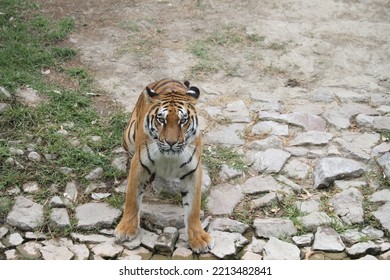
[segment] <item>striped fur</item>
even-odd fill
[[[130,167],[124,214],[116,229],[116,237],[121,240],[135,238],[139,232],[140,208],[144,187],[157,176],[165,178],[179,178],[181,182],[181,189],[185,218],[185,224],[190,246],[196,252],[204,252],[213,246],[213,239],[202,229],[200,221],[200,207],[202,174],[201,161],[201,139],[199,131],[199,122],[195,106],[199,95],[199,89],[195,87],[190,87],[189,82],[181,83],[175,80],[163,79],[149,84],[141,94],[132,113],[127,126],[123,134],[123,145],[129,156]]]

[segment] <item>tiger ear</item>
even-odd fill
[[[155,90],[148,88],[150,87],[146,87],[146,90],[150,98],[154,98],[155,97],[159,95],[154,91]]]
[[[196,87],[192,86],[192,88],[191,86],[187,92],[187,96],[188,95],[196,99],[198,99],[200,94],[200,90]]]

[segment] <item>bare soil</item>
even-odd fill
[[[218,103],[221,97],[246,99],[255,91],[276,95],[287,101],[292,98],[286,88],[309,92],[321,87],[339,87],[365,91],[381,91],[390,89],[389,39],[390,35],[390,2],[383,0],[370,1],[362,0],[286,0],[282,1],[270,0],[259,1],[209,0],[147,0],[143,1],[127,0],[87,0],[83,1],[63,0],[40,1],[43,12],[54,17],[74,17],[77,27],[69,39],[69,44],[79,50],[81,63],[94,74],[98,88],[103,91],[108,99],[117,102],[127,110],[131,110],[141,90],[150,82],[166,77],[182,80],[188,79],[203,90],[203,101]]]

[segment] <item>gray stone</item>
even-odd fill
[[[299,133],[295,138],[291,140],[289,144],[292,146],[309,145],[325,145],[333,138],[333,134],[327,132],[319,131],[309,131],[307,132]]]
[[[370,255],[366,255],[362,257],[357,260],[366,260],[364,261],[371,260],[379,260],[374,256]]]
[[[23,150],[18,148],[10,147],[9,149],[9,153],[12,155],[18,155],[20,156],[24,154],[24,151]]]
[[[382,254],[377,258],[380,260],[390,260],[390,251],[388,251]]]
[[[344,222],[349,225],[356,223],[362,223],[364,220],[364,212],[362,203],[363,203],[364,198],[358,189],[352,187],[335,195],[330,199],[330,203],[333,207],[336,213],[342,220]]]
[[[253,149],[259,151],[263,151],[271,148],[278,149],[282,149],[283,147],[283,141],[278,137],[274,135],[273,135],[261,140],[255,140],[249,143],[248,147],[251,149]]]
[[[319,102],[331,103],[335,99],[334,95],[331,90],[332,89],[327,88],[323,88],[321,87],[317,89],[313,92],[311,99],[311,100]]]
[[[235,233],[216,231],[211,231],[210,236],[215,240],[215,246],[209,252],[221,259],[231,258],[242,248],[247,244],[248,244],[248,240],[239,233]]]
[[[375,240],[383,237],[384,236],[384,232],[381,230],[374,228],[370,226],[368,226],[362,229],[362,233],[369,237],[370,239]]]
[[[298,180],[302,180],[307,178],[311,169],[311,167],[307,164],[301,160],[295,158],[286,163],[283,169],[284,172],[290,177]]]
[[[143,203],[142,208],[141,215],[141,219],[147,220],[148,224],[155,226],[154,227],[162,229],[166,227],[170,227],[183,228],[184,226],[184,212],[183,207],[177,205],[169,204],[153,204]]]
[[[339,100],[344,103],[353,102],[368,103],[368,99],[367,95],[361,93],[357,93],[352,91],[341,88],[336,88],[338,89],[333,89],[334,91],[334,93]]]
[[[90,252],[88,248],[85,244],[72,244],[74,245],[69,245],[68,248],[73,254],[74,252],[74,260],[88,260],[90,253]]]
[[[381,224],[386,230],[390,231],[390,202],[388,202],[383,205],[379,207],[377,211],[375,211],[372,213],[376,219],[378,219]]]
[[[285,151],[277,149],[268,149],[265,151],[258,152],[253,155],[253,158],[254,162],[253,167],[256,171],[261,172],[274,173],[278,173],[282,168],[286,161],[290,158],[291,154]]]
[[[65,207],[65,204],[62,199],[58,196],[53,196],[49,203],[49,204],[51,207],[56,208]]]
[[[0,227],[0,239],[2,239],[5,235],[6,237],[6,235],[9,231],[9,229],[3,226],[4,227]]]
[[[326,121],[320,117],[315,115],[302,112],[297,112],[289,114],[281,114],[261,111],[259,114],[260,119],[264,120],[268,120],[280,122],[285,122],[292,125],[298,126],[303,128],[307,131],[316,130],[321,131],[325,131],[326,127]]]
[[[383,142],[372,149],[372,153],[371,151],[372,156],[377,157],[385,153],[390,151],[390,143],[388,142]]]
[[[254,236],[252,238],[252,242],[248,245],[246,249],[247,251],[255,253],[260,254],[262,253],[265,245],[266,245],[267,241],[263,239],[259,239]]]
[[[51,244],[50,244],[43,247],[39,248],[39,250],[41,253],[44,260],[69,260],[73,259],[74,255],[74,253],[70,251],[67,247],[63,246],[58,246]]]
[[[386,176],[387,180],[390,180],[390,152],[387,152],[379,158],[377,160],[378,164],[382,167],[384,175]]]
[[[52,225],[56,227],[61,228],[69,227],[71,226],[69,216],[67,211],[66,208],[53,208],[51,212],[50,219]]]
[[[39,249],[42,248],[42,244],[39,243],[34,241],[30,241],[16,247],[16,249],[22,257],[24,259],[30,260],[35,259],[39,259],[41,256],[41,254]]]
[[[213,219],[209,226],[209,231],[215,231],[215,230],[219,231],[234,232],[242,234],[249,228],[249,226],[245,224],[235,220],[233,220],[229,218],[216,218],[214,219]]]
[[[179,247],[173,252],[172,256],[172,260],[192,260],[193,258],[193,254],[192,250],[183,247]]]
[[[91,248],[92,253],[96,255],[100,256],[103,258],[111,258],[109,259],[115,258],[124,250],[123,246],[120,245],[115,243],[114,241],[109,241],[105,242],[98,244]]]
[[[156,240],[154,249],[159,252],[162,253],[173,253],[175,246],[177,240],[179,236],[178,230],[176,228],[172,227],[168,227],[164,229],[163,233],[160,234]]]
[[[344,180],[335,180],[334,182],[334,186],[336,189],[345,190],[352,187],[356,188],[365,187],[367,186],[367,183],[365,181],[361,181],[349,180],[348,181]]]
[[[243,256],[242,255],[241,260],[262,260],[262,256],[258,254],[248,251],[246,252],[245,252]]]
[[[219,179],[222,181],[226,181],[240,177],[243,173],[242,171],[238,170],[235,169],[225,164],[222,164],[221,169],[219,175]]]
[[[121,155],[116,157],[112,160],[111,165],[112,167],[119,171],[126,172],[127,170],[127,164],[128,156],[126,155]]]
[[[35,162],[39,162],[41,161],[41,157],[37,152],[33,151],[28,154],[28,159],[30,159],[30,160]]]
[[[207,208],[209,212],[213,215],[225,215],[223,214],[231,215],[235,207],[241,200],[244,196],[240,186],[236,185],[224,184],[220,184],[222,185],[218,185],[211,189],[210,193],[207,200]]]
[[[343,241],[348,244],[354,244],[358,242],[363,238],[367,236],[366,235],[356,229],[348,229],[341,233],[341,234]]]
[[[16,198],[16,202],[7,217],[7,223],[13,226],[23,230],[32,230],[42,225],[43,221],[43,207],[40,205],[27,198],[21,196]]]
[[[71,181],[67,183],[65,188],[64,197],[68,200],[72,202],[76,202],[78,194],[77,185],[75,181]]]
[[[354,258],[358,258],[364,256],[362,255],[371,254],[375,255],[378,254],[380,251],[380,246],[371,241],[367,241],[369,242],[363,242],[357,243],[353,245],[349,248],[346,248],[346,252],[350,257]]]
[[[242,192],[246,194],[257,194],[271,192],[276,192],[282,189],[282,187],[272,176],[268,175],[262,175],[258,176],[252,177],[245,181],[243,185],[242,186]]]
[[[320,203],[319,199],[315,199],[317,198],[313,199],[300,201],[296,201],[295,204],[297,208],[300,211],[304,213],[308,213],[317,212],[319,211]]]
[[[246,127],[242,124],[235,123],[227,126],[219,125],[214,128],[210,131],[206,133],[204,137],[206,142],[211,144],[232,145],[243,145],[245,142],[241,137],[245,128]]]
[[[7,236],[4,240],[4,245],[6,245],[6,247],[12,247],[17,246],[23,243],[24,240],[22,236],[18,232],[14,232]]]
[[[4,252],[4,256],[5,255],[7,260],[15,260],[20,259],[20,257],[16,250],[14,249],[10,249],[12,250],[7,250]]]
[[[327,187],[335,181],[335,180],[349,178],[355,178],[363,175],[366,171],[365,167],[360,163],[356,161],[350,159],[340,158],[326,158],[319,160],[315,168],[314,173],[314,184],[315,188],[323,188]]]
[[[71,235],[72,238],[76,241],[81,243],[92,244],[96,244],[106,242],[113,239],[113,237],[108,237],[103,235],[97,234],[85,234],[72,232]]]
[[[302,187],[294,182],[288,178],[282,175],[278,175],[276,178],[278,182],[279,182],[288,188],[292,190],[296,193],[300,193],[302,191]]]
[[[263,135],[269,135],[284,136],[288,136],[289,132],[288,127],[288,125],[272,121],[263,121],[256,124],[252,127],[252,131],[254,134]]]
[[[350,143],[345,140],[341,138],[337,138],[336,137],[335,142],[339,144],[342,150],[348,153],[348,157],[355,159],[360,160],[368,161],[371,158],[369,154],[365,152],[361,149],[352,143]]]
[[[46,235],[41,232],[26,232],[25,235],[25,239],[28,240],[32,240],[36,241],[43,240],[47,239]]]
[[[251,201],[251,208],[254,209],[266,206],[269,206],[276,202],[280,200],[277,193],[273,192],[269,192],[271,193],[266,194],[259,198],[255,199]]]
[[[376,116],[374,116],[363,114],[358,114],[355,119],[358,126],[363,127],[367,127],[369,128],[373,127],[373,123]]]
[[[295,244],[299,247],[306,247],[310,246],[313,240],[314,235],[312,234],[314,233],[308,233],[308,234],[297,236],[293,236],[292,239]]]
[[[87,203],[76,207],[75,212],[75,216],[77,220],[77,228],[84,229],[92,229],[96,227],[110,227],[118,220],[121,215],[121,211],[110,206],[106,203]],[[93,213],[93,215],[90,214]]]
[[[26,86],[27,87],[21,87],[17,89],[16,88],[15,95],[19,101],[25,105],[32,107],[36,107],[37,106],[41,103],[43,99],[38,93],[36,90],[30,87]]]
[[[5,97],[10,98],[11,98],[11,94],[10,93],[5,87],[1,86],[0,87],[0,91]]]
[[[86,194],[88,194],[98,189],[104,189],[104,190],[108,188],[107,184],[103,182],[94,182],[90,183],[87,187],[84,192]]]
[[[370,201],[373,202],[390,202],[390,190],[388,189],[384,189],[379,191],[378,191],[372,194],[369,198]]]
[[[340,236],[333,228],[327,227],[318,227],[316,232],[315,235],[313,246],[313,250],[325,251],[332,252],[340,252],[344,251],[345,247],[345,246]]]
[[[23,192],[28,193],[35,193],[39,191],[39,186],[37,182],[28,182],[24,184],[23,183],[22,190],[23,188]]]
[[[298,219],[307,230],[314,230],[318,227],[324,225],[326,226],[331,224],[332,223],[332,219],[324,212],[312,212],[305,216],[299,217],[298,218]]]
[[[292,155],[298,157],[303,157],[307,155],[309,151],[307,148],[291,146],[287,147],[284,149]]]
[[[141,229],[140,233],[141,235],[141,244],[149,250],[152,251],[154,251],[155,245],[159,235],[153,232],[148,231],[144,229]]]
[[[226,107],[224,111],[223,112],[223,116],[231,121],[231,122],[236,123],[248,123],[252,120],[250,116],[249,111],[245,104],[242,100],[237,100],[226,105]]]
[[[269,240],[265,246],[264,245],[263,258],[265,260],[300,260],[300,252],[299,248],[295,245],[287,242],[285,242],[273,237],[270,237]]]
[[[264,219],[256,218],[253,223],[254,228],[256,237],[263,237],[268,238],[272,236],[275,237],[283,237],[295,235],[298,231],[291,220],[280,218],[272,218]]]
[[[380,129],[390,130],[390,116],[379,116],[381,117],[376,117],[373,122],[373,128],[375,129],[382,130]]]
[[[98,167],[96,168],[89,173],[89,174],[85,176],[86,179],[91,180],[95,180],[101,178],[101,177],[103,173],[103,169],[102,167]]]

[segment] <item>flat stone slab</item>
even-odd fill
[[[373,202],[390,202],[390,190],[388,189],[384,189],[379,191],[378,191],[372,194],[369,198],[370,201]]]
[[[325,131],[326,127],[326,123],[324,119],[316,115],[306,113],[302,112],[297,112],[289,114],[281,114],[270,112],[263,111],[259,113],[260,119],[265,120],[270,120],[278,122],[283,122],[304,128],[307,131],[315,130],[320,131]]]
[[[390,152],[387,152],[379,158],[377,160],[378,164],[382,167],[384,175],[386,176],[389,181],[390,179]]]
[[[242,188],[243,193],[248,194],[257,194],[271,192],[276,192],[282,189],[282,185],[279,184],[272,176],[268,175],[261,175],[259,176],[251,177],[243,183]]]
[[[264,219],[256,218],[253,223],[254,228],[256,237],[264,238],[275,237],[279,238],[280,237],[292,236],[296,234],[297,230],[292,221],[287,219],[279,218],[274,218]]]
[[[289,132],[288,127],[288,125],[279,123],[274,121],[263,121],[258,123],[253,126],[252,131],[254,134],[263,135],[269,135],[284,136],[288,136]]]
[[[214,230],[229,232],[234,232],[242,234],[249,228],[249,226],[241,222],[227,218],[216,218],[214,219],[213,219],[209,226],[209,231],[216,231]]]
[[[266,260],[300,260],[300,252],[299,248],[295,245],[278,239],[273,237],[270,237],[268,242],[267,243],[264,247],[263,254],[263,259]]]
[[[66,208],[53,208],[50,215],[51,224],[55,226],[55,227],[62,228],[69,227],[71,226],[69,216]]]
[[[43,221],[43,206],[34,202],[26,197],[21,196],[16,198],[16,202],[7,217],[7,223],[22,230],[33,230],[42,225]]]
[[[116,257],[122,252],[124,248],[120,245],[115,243],[115,241],[106,241],[108,242],[101,243],[94,246],[91,250],[95,255],[100,256],[104,258],[111,258],[111,259]]]
[[[253,167],[254,169],[259,172],[274,173],[278,173],[282,168],[286,161],[290,158],[291,154],[285,151],[277,149],[271,149],[273,148],[263,151],[257,152],[252,156],[253,162],[254,160]]]
[[[333,134],[327,132],[317,131],[309,131],[307,132],[299,133],[296,137],[292,139],[289,143],[290,146],[313,145],[324,145],[328,144],[331,139],[333,138]]]
[[[229,258],[234,256],[238,250],[242,248],[249,243],[247,239],[238,233],[234,233],[218,231],[210,231],[210,236],[214,239],[215,245],[209,252],[221,259]]]
[[[380,253],[380,246],[376,244],[372,241],[367,241],[369,242],[361,242],[357,243],[346,249],[346,253],[353,258],[358,258],[368,254],[376,255],[376,254]]]
[[[390,231],[390,202],[388,202],[378,208],[378,210],[373,212],[372,214],[374,215],[376,219],[378,219],[381,224],[386,230]]]
[[[313,250],[325,251],[332,252],[340,252],[344,251],[345,247],[345,245],[342,240],[340,236],[333,228],[327,227],[318,227],[316,232],[315,235],[313,246]]]
[[[74,253],[69,250],[66,246],[57,246],[50,244],[43,247],[39,248],[39,250],[41,253],[44,260],[69,260],[73,259],[74,255]]]
[[[301,160],[293,158],[288,162],[284,166],[283,170],[287,175],[289,177],[300,180],[305,179],[309,176],[309,172],[311,171],[311,166],[307,164]]]
[[[92,229],[97,227],[101,227],[105,228],[110,227],[119,219],[121,215],[121,211],[110,206],[106,203],[87,203],[76,207],[75,212],[75,216],[77,220],[77,228],[84,229]]]
[[[349,225],[356,223],[362,223],[364,220],[364,216],[363,203],[364,197],[358,189],[352,187],[339,193],[335,195],[330,199],[330,203],[333,207],[336,214],[340,217],[342,221]]]
[[[216,215],[231,215],[235,207],[241,200],[244,196],[242,192],[241,187],[237,185],[223,184],[222,185],[218,185],[211,189],[210,193],[207,200],[207,208],[211,214]]]
[[[355,178],[359,177],[365,173],[366,171],[365,167],[360,163],[354,160],[336,157],[330,158],[324,158],[319,160],[315,168],[314,173],[314,188],[324,188],[328,187],[336,180],[350,178]]]
[[[245,128],[245,126],[241,124],[236,123],[226,126],[218,126],[216,127],[212,130],[206,133],[204,137],[206,142],[209,143],[219,144],[226,145],[242,145],[246,142],[241,138],[240,134],[242,134]]]
[[[332,223],[332,219],[324,212],[312,212],[305,216],[299,217],[298,218],[298,219],[306,229],[311,230],[315,230],[317,227],[325,225],[329,225]]]
[[[175,227],[180,229],[184,227],[184,210],[182,206],[175,205],[171,204],[151,204],[143,203],[141,213],[141,218],[147,220],[149,224],[156,226],[158,228],[162,229],[166,227]]]

